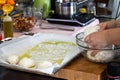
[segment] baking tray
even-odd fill
[[[81,50],[80,50],[76,44],[76,41],[74,36],[60,34],[44,33],[37,33],[39,34],[35,34],[34,36],[28,36],[17,38],[7,42],[5,42],[1,44],[0,45],[0,65],[11,69],[23,71],[33,73],[47,75],[51,75],[55,73],[66,65],[71,61],[78,55],[83,51]],[[56,64],[50,67],[51,68],[43,69],[27,68],[22,67],[22,66],[10,64],[6,61],[6,58],[10,55],[15,54],[19,54],[17,53],[21,54],[32,46],[33,46],[41,42],[45,42],[43,41],[65,41],[75,43],[75,47],[70,49],[65,55],[63,58],[63,59],[61,63],[56,65]]]

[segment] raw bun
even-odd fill
[[[19,65],[25,67],[26,68],[30,68],[35,66],[35,62],[31,59],[26,57],[24,58],[22,58],[19,63]]]
[[[98,31],[100,27],[97,25],[96,26],[92,26],[88,27],[84,30],[84,37],[85,37],[90,34],[94,32],[97,32]]]
[[[92,54],[93,50],[89,51],[87,51],[87,57],[91,60],[97,62],[107,62],[111,61],[114,57],[113,51],[102,51],[96,52],[98,53],[94,56],[92,56]]]
[[[37,63],[36,66],[38,68],[42,68],[43,69],[48,68],[52,66],[52,63],[48,61],[41,61]]]
[[[11,64],[17,64],[19,60],[18,56],[14,55],[10,55],[12,56],[8,56],[7,61]]]
[[[111,61],[114,57],[114,55],[113,51],[101,51],[97,52],[95,56],[92,56],[92,52],[95,50],[90,50],[92,51],[87,51],[87,57],[92,60],[96,62],[107,62]],[[100,26],[95,25],[97,26],[93,26],[87,27],[84,31],[84,38],[90,34],[94,32],[97,32],[99,30]]]

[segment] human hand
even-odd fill
[[[103,22],[97,25],[101,27],[100,28],[98,31],[104,31],[102,30],[113,28],[115,25],[115,21],[114,20],[110,21]]]
[[[97,31],[102,31],[106,29],[107,29],[108,26],[106,25],[109,23],[106,22],[104,22],[97,25],[100,26],[99,30]]]
[[[108,45],[107,36],[107,31],[101,31],[97,32],[94,32],[85,37],[84,41],[85,39],[85,43],[86,41],[90,47],[93,48],[102,48],[107,46]]]

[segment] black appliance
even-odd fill
[[[57,4],[59,3],[57,2],[58,0],[51,0],[51,10],[54,11],[54,14],[51,15],[51,13],[48,18],[46,18],[47,21],[51,23],[63,24],[67,25],[78,26],[84,26],[90,23],[95,20],[95,16],[93,14],[89,14],[87,13],[83,14],[79,13],[79,9],[83,7],[86,7],[88,3],[88,0],[84,0],[80,1],[74,0],[75,1],[73,5],[73,2],[69,2],[65,3],[65,2]],[[59,0],[61,1],[70,1],[68,0]],[[70,13],[70,10],[72,10],[75,9],[75,11],[71,11]],[[61,8],[61,12],[60,12],[59,8]],[[59,13],[58,12],[59,9]]]

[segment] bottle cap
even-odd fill
[[[12,21],[12,18],[10,16],[6,15],[3,19],[3,21]]]
[[[120,76],[120,63],[115,61],[111,61],[113,62],[109,62],[107,65],[107,74],[111,76]]]

